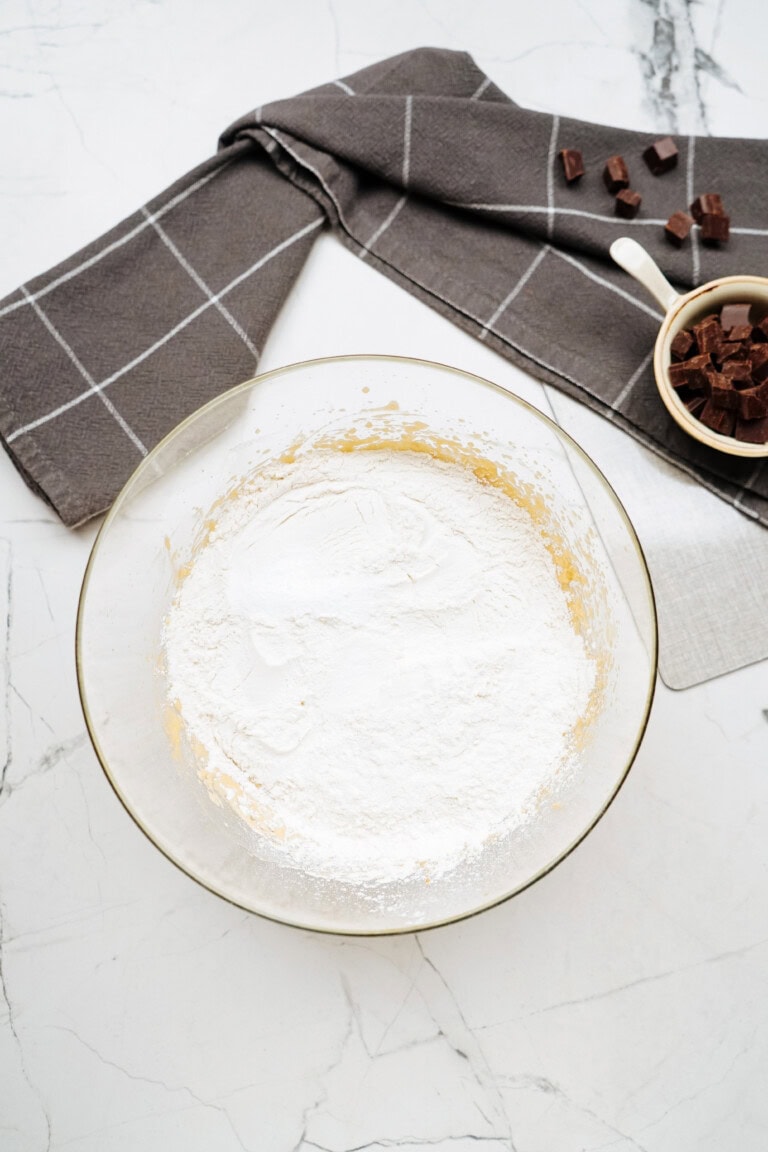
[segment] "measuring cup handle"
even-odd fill
[[[645,249],[633,239],[622,236],[611,244],[609,251],[613,260],[641,284],[656,300],[667,313],[681,296],[665,277],[656,263]]]

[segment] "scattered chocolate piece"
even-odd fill
[[[615,195],[618,191],[629,188],[629,176],[627,167],[623,158],[619,154],[609,158],[606,162],[603,174],[603,178],[608,191]]]
[[[668,136],[658,140],[643,152],[643,157],[648,167],[655,176],[665,173],[676,167],[678,160],[678,150],[672,138]]]
[[[572,183],[584,175],[585,171],[583,164],[583,160],[581,151],[574,149],[561,149],[559,155],[567,183]]]
[[[768,342],[768,315],[766,315],[753,327],[752,336],[753,341],[760,342]]]
[[[737,440],[748,443],[761,444],[768,443],[768,417],[746,421],[737,416],[736,425],[733,434]]]
[[[750,319],[749,319],[751,307],[750,303],[729,303],[722,307],[720,313],[720,322],[724,331],[728,331],[732,328],[738,326],[750,326]]]
[[[686,213],[681,211],[677,211],[670,216],[665,226],[665,234],[668,240],[676,246],[680,248],[689,234],[693,223],[693,218]]]
[[[671,352],[674,359],[680,360],[686,358],[693,348],[695,341],[691,331],[685,329],[678,332],[671,343]]]
[[[723,331],[717,316],[713,314],[707,316],[693,328],[693,333],[696,339],[698,347],[701,353],[710,354],[723,342]]]
[[[714,215],[723,214],[724,210],[720,195],[715,193],[699,195],[690,206],[690,212],[697,224],[701,224],[703,216],[706,214]]]
[[[617,194],[615,198],[615,214],[626,219],[632,219],[636,217],[639,211],[642,202],[642,198],[640,194],[634,191],[627,189],[621,189]]]
[[[726,243],[729,238],[729,232],[730,218],[723,213],[704,213],[701,222],[701,233],[703,242],[712,244]]]
[[[708,400],[697,418],[704,424],[712,430],[726,436],[730,436],[734,430],[736,418],[736,413],[728,409],[716,407],[711,400]]]

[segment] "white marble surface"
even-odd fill
[[[145,840],[113,797],[86,739],[72,664],[77,591],[95,528],[65,531],[0,456],[0,624],[10,571],[10,628],[0,627],[0,758],[9,750],[0,797],[0,1149],[4,1152],[216,1152],[378,1148],[560,1152],[762,1152],[768,1145],[768,927],[768,671],[765,662],[682,694],[659,688],[646,741],[619,799],[584,844],[554,873],[515,900],[461,925],[398,939],[344,940],[284,928],[238,911],[192,884]],[[425,42],[469,50],[503,88],[523,104],[634,126],[764,135],[768,87],[763,60],[768,18],[753,0],[543,0],[529,6],[501,0],[256,0],[159,0],[5,0],[0,6],[0,295],[70,253],[159,190],[213,148],[218,132],[241,111]],[[434,357],[495,378],[544,406],[540,387],[322,237],[268,344],[262,367],[334,352],[386,351]]]

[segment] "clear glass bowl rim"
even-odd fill
[[[90,741],[109,784],[128,815],[158,851],[185,875],[213,894],[246,912],[300,930],[340,936],[390,936],[425,931],[463,921],[504,903],[523,892],[552,871],[579,846],[604,816],[624,784],[635,760],[648,726],[655,691],[658,659],[658,618],[654,593],[646,558],[628,513],[608,480],[586,451],[551,418],[514,392],[478,374],[433,360],[398,355],[358,353],[314,358],[284,365],[259,374],[223,392],[195,410],[161,439],[141,461],[124,485],[106,514],[93,543],[82,581],[78,602],[75,639],[75,659],[78,691]],[[212,882],[188,869],[157,841],[135,812],[111,770],[106,756],[102,750],[87,700],[82,654],[82,623],[89,584],[102,542],[136,485],[169,443],[200,419],[237,396],[255,388],[264,381],[314,366],[351,361],[383,361],[399,365],[424,366],[453,374],[480,385],[491,388],[541,421],[587,464],[604,488],[624,523],[643,573],[652,628],[649,678],[642,720],[636,738],[614,788],[592,820],[576,839],[525,883],[473,909],[422,925],[387,928],[373,931],[345,932],[311,924],[301,924],[259,911],[235,900]]]

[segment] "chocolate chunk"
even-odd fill
[[[753,342],[768,342],[768,315],[758,321],[753,328],[752,335]]]
[[[710,358],[708,354],[702,354],[681,362],[670,364],[668,368],[668,376],[671,386],[676,389],[685,386],[702,389],[706,384],[705,371],[712,367]]]
[[[738,416],[733,434],[737,440],[748,443],[763,444],[768,443],[768,416],[760,419],[746,421]]]
[[[681,211],[677,211],[670,216],[665,226],[665,234],[668,240],[677,247],[681,246],[689,234],[694,220],[686,213]]]
[[[742,419],[747,420],[759,419],[768,416],[768,396],[765,390],[766,386],[762,385],[757,387],[737,392],[738,400],[738,411]]]
[[[750,324],[736,324],[729,328],[722,324],[721,318],[721,324],[729,342],[750,342],[751,338],[752,328]]]
[[[722,367],[723,364],[731,360],[742,360],[746,358],[745,344],[741,341],[722,340],[717,346],[712,353],[716,362]]]
[[[584,175],[585,171],[583,165],[583,160],[581,151],[574,149],[563,149],[559,151],[559,156],[562,163],[565,179],[569,184],[575,181]]]
[[[719,321],[715,315],[708,315],[700,322],[694,326],[693,330],[700,352],[707,354],[716,350],[723,340],[723,332]]]
[[[691,414],[697,417],[706,405],[708,399],[702,394],[698,394],[685,401],[685,406]]]
[[[741,385],[751,386],[752,382],[752,363],[751,359],[737,360],[732,358],[725,361],[722,365],[720,370],[722,375],[727,376],[733,383],[735,388]]]
[[[627,189],[622,189],[617,194],[615,198],[615,214],[626,219],[632,219],[637,216],[642,202],[642,198],[640,194],[634,191]]]
[[[603,178],[608,191],[615,195],[621,190],[629,188],[629,176],[627,167],[623,158],[619,155],[614,155],[607,160],[603,174]]]
[[[710,387],[709,398],[716,407],[734,410],[740,409],[740,399],[741,393],[735,389],[732,382],[729,378],[711,369],[708,375]]]
[[[723,330],[727,332],[734,327],[739,326],[746,326],[750,327],[751,323],[749,318],[751,307],[750,303],[729,303],[722,307],[720,313],[720,322]],[[729,337],[733,339],[740,338],[748,339],[749,333],[745,336],[741,337]]]
[[[736,413],[728,409],[716,407],[710,399],[705,405],[698,417],[701,422],[714,431],[727,436],[732,434],[736,419]]]
[[[643,152],[643,157],[648,167],[655,176],[665,173],[676,167],[678,160],[678,150],[672,138],[668,136],[658,140]]]
[[[760,383],[768,379],[768,344],[752,344],[750,350],[750,358],[752,369],[752,375],[755,383]]]
[[[686,329],[682,329],[676,335],[672,341],[670,347],[673,358],[680,360],[685,359],[693,350],[695,342],[692,332]]]
[[[687,406],[690,400],[700,397],[706,401],[707,397],[699,388],[693,388],[685,386],[676,389],[676,393],[681,402]]]
[[[711,367],[711,362],[709,354],[702,352],[697,355],[689,358],[685,363],[690,375],[689,382],[692,386],[704,387],[706,380],[705,372],[707,368]]]
[[[691,382],[691,375],[687,363],[681,362],[670,364],[667,371],[668,380],[672,388],[677,389],[689,386]]]
[[[729,240],[729,231],[730,219],[727,215],[723,214],[704,213],[701,222],[701,230],[702,240],[706,243],[714,244],[725,243]]]
[[[703,216],[706,214],[716,215],[725,213],[720,195],[715,193],[699,195],[690,206],[690,212],[696,222],[701,224]]]

